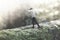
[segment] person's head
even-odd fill
[[[34,9],[32,8],[28,9],[30,10]]]

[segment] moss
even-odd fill
[[[33,28],[25,29],[15,28],[17,29],[11,29],[1,30],[0,33],[0,40],[60,40],[60,35],[59,37],[60,33],[60,29],[53,27],[54,28],[50,27],[52,28],[45,26],[47,27],[43,27],[38,29],[34,28],[33,30]]]
[[[53,33],[55,31],[51,32],[52,30],[49,29],[49,28],[42,28],[42,29],[32,29],[31,27],[30,29],[7,29],[7,30],[2,30],[0,31],[0,40],[53,40],[54,39],[54,36]],[[60,31],[57,31],[56,35],[60,35],[59,33]],[[52,29],[56,31],[55,29]],[[58,30],[58,29],[57,29]]]

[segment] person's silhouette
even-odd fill
[[[32,21],[33,27],[34,29],[34,25],[37,24],[38,28],[40,28],[40,26],[36,19],[36,11],[32,8],[30,8],[29,11],[31,13]]]

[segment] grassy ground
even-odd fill
[[[0,33],[0,40],[60,40],[60,35],[59,37],[60,33],[60,29],[56,28],[52,28],[44,27],[46,28],[38,29],[33,28],[35,29],[31,28],[27,29],[20,29],[16,28],[18,29],[13,29],[1,30]]]

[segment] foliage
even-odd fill
[[[30,29],[19,29],[17,28],[17,29],[7,29],[7,30],[2,30],[0,31],[0,40],[54,40],[55,38],[54,37],[56,37],[56,39],[58,40],[57,38],[59,38],[59,35],[60,35],[59,33],[60,33],[60,31],[59,31],[60,29],[56,29],[55,27],[54,29],[49,29],[48,27],[42,28],[41,29],[39,28],[39,29],[35,29],[35,28],[33,29],[33,28],[30,28]],[[58,35],[57,37],[56,35]],[[55,31],[56,31],[56,32]],[[55,33],[54,33],[55,32]]]

